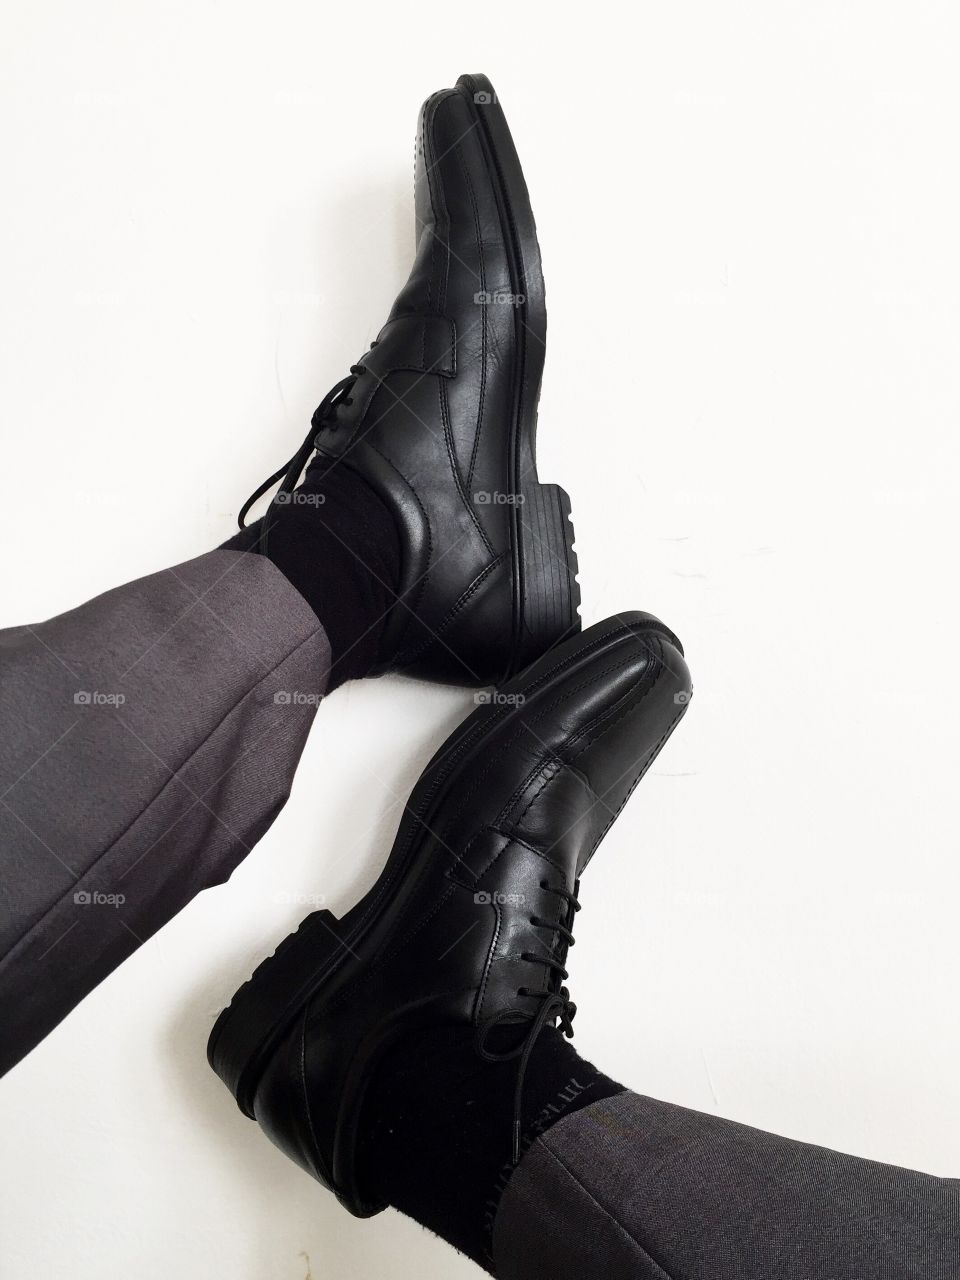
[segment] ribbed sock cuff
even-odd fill
[[[518,1058],[489,1062],[477,1052],[475,1033],[469,1028],[448,1027],[418,1034],[394,1048],[381,1065],[364,1105],[366,1136],[362,1156],[364,1181],[380,1198],[432,1230],[493,1274],[492,1230],[500,1198],[512,1174],[512,1122]],[[524,1080],[521,1153],[559,1120],[592,1103],[623,1092],[625,1088],[597,1070],[555,1028],[543,1029],[531,1053]]]
[[[281,502],[273,502],[265,519],[270,521],[266,556],[278,567],[309,604],[321,622],[330,641],[333,659],[329,688],[368,674],[383,657],[381,650],[386,618],[395,603],[400,574],[400,549],[395,522],[386,504],[358,474],[342,463],[321,474],[319,468],[309,469],[302,485]],[[256,551],[263,523],[261,519],[234,536],[221,549]]]

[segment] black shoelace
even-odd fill
[[[521,960],[545,965],[551,971],[547,991],[534,991],[524,986],[517,991],[518,996],[539,998],[542,1004],[535,1014],[529,1016],[531,1025],[520,1045],[504,1053],[491,1052],[485,1048],[486,1038],[495,1025],[518,1022],[522,1016],[512,1011],[505,1011],[491,1018],[479,1031],[478,1048],[488,1059],[507,1060],[519,1056],[512,1125],[512,1158],[514,1166],[519,1163],[521,1138],[523,1087],[529,1060],[541,1032],[547,1024],[559,1018],[559,1028],[568,1039],[573,1039],[573,1022],[577,1007],[563,983],[570,977],[563,963],[567,950],[575,944],[572,929],[574,917],[581,905],[578,900],[579,880],[575,883],[573,892],[551,885],[546,881],[540,881],[540,888],[559,896],[567,905],[566,923],[545,921],[534,915],[530,919],[531,926],[551,931],[556,936],[549,952],[544,955],[528,952],[521,953]]]
[[[262,521],[257,543],[257,551],[266,556],[273,505],[283,504],[293,491],[315,447],[315,438],[321,428],[328,424],[334,410],[340,403],[348,407],[352,402],[349,395],[359,375],[365,372],[365,366],[361,363],[350,366],[349,375],[340,381],[328,392],[312,415],[310,428],[305,439],[293,457],[263,482],[245,502],[238,516],[238,525],[241,530],[246,528],[245,519],[251,507],[274,485],[279,481],[279,486]],[[377,345],[375,340],[371,345],[371,349]]]

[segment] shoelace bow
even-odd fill
[[[557,936],[548,955],[521,952],[521,960],[545,965],[550,971],[550,985],[546,991],[534,991],[522,986],[517,993],[520,997],[540,998],[542,1002],[536,1014],[528,1015],[532,1024],[522,1043],[516,1048],[504,1053],[491,1052],[485,1048],[485,1040],[494,1026],[520,1020],[515,1012],[507,1010],[493,1016],[478,1032],[478,1047],[486,1057],[497,1060],[507,1060],[519,1056],[512,1125],[512,1159],[514,1166],[519,1163],[521,1138],[523,1087],[531,1054],[543,1028],[555,1018],[559,1018],[559,1028],[569,1040],[574,1034],[572,1025],[577,1007],[563,983],[570,977],[561,959],[556,953],[557,942],[562,944],[561,955],[565,958],[566,952],[575,942],[571,926],[575,915],[581,908],[578,898],[579,880],[571,892],[541,880],[540,888],[556,895],[567,904],[566,923],[544,921],[535,915],[529,918],[532,927],[550,930]]]
[[[293,491],[315,446],[315,438],[320,429],[327,424],[334,409],[341,404],[348,406],[352,403],[349,393],[353,388],[360,374],[365,373],[365,366],[361,363],[350,366],[349,375],[340,381],[328,392],[312,415],[310,428],[302,444],[292,458],[262,483],[245,502],[238,516],[238,525],[241,530],[246,528],[245,520],[252,506],[274,485],[279,481],[279,486],[263,519],[257,543],[257,550],[262,554],[266,554],[273,504],[284,501]],[[370,345],[371,350],[378,344],[375,340]]]

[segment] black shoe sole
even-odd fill
[[[569,496],[559,485],[539,483],[536,465],[537,410],[546,348],[545,290],[535,223],[524,176],[507,122],[489,78],[477,74],[461,76],[456,85],[472,113],[500,210],[501,225],[505,228],[514,295],[524,300],[513,306],[518,360],[514,408],[514,434],[511,442],[512,494],[519,500],[511,506],[514,596],[513,662],[505,677],[516,674],[551,647],[580,630],[578,568]]]
[[[324,909],[313,913],[262,962],[217,1019],[207,1043],[208,1062],[235,1096],[241,1110],[251,1118],[258,1083],[277,1047],[307,1003],[332,972],[352,956],[360,939],[391,906],[397,881],[405,874],[422,841],[418,839],[433,826],[433,810],[461,774],[469,772],[491,747],[490,737],[528,714],[538,698],[551,690],[555,678],[591,662],[599,650],[612,649],[627,636],[645,632],[665,637],[678,652],[678,692],[689,692],[689,673],[680,656],[683,651],[676,637],[653,617],[633,611],[604,621],[554,650],[500,690],[500,697],[471,714],[431,759],[410,797],[389,857],[380,878],[363,899],[340,919]],[[684,696],[673,725],[644,759],[636,781],[654,760],[686,708]]]

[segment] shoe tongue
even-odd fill
[[[520,1051],[529,1033],[530,1027],[530,1022],[528,1018],[514,1021],[505,1020],[489,1027],[484,1044],[485,1051],[498,1056],[508,1056]]]

